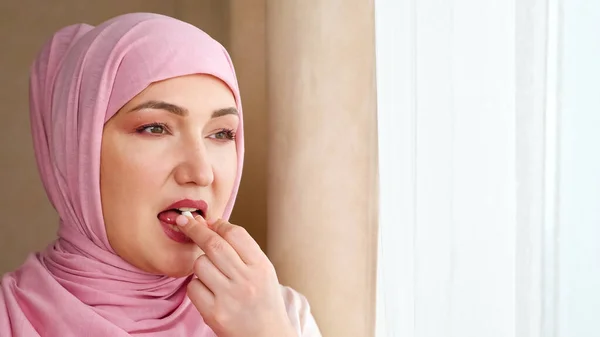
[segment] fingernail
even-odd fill
[[[183,215],[178,215],[175,220],[176,224],[179,226],[184,226],[188,224],[189,220],[187,216]]]

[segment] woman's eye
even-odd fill
[[[147,125],[140,127],[137,131],[141,133],[147,133],[155,135],[167,134],[166,126],[159,124],[150,124],[152,125]]]
[[[233,130],[225,129],[222,130],[212,135],[212,138],[214,138],[218,140],[234,140],[235,138],[235,134]]]

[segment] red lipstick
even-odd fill
[[[208,206],[206,202],[202,200],[201,200],[182,199],[172,204],[162,211],[166,211],[174,209],[185,208],[191,208],[196,209],[202,213],[199,215],[205,216],[207,211]]]

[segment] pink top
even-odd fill
[[[196,27],[169,17],[145,12],[118,16],[96,27],[84,24],[68,26],[55,33],[43,48],[31,68],[30,89],[31,127],[37,164],[47,195],[60,216],[58,239],[42,252],[30,255],[19,269],[2,277],[0,287],[0,337],[48,336],[52,337],[189,336],[207,337],[215,336],[186,296],[187,278],[172,278],[148,274],[130,265],[116,255],[108,242],[102,217],[99,179],[101,141],[103,126],[123,105],[153,82],[178,76],[199,73],[213,75],[226,83],[234,94],[241,117],[242,110],[237,81],[231,60],[226,50],[216,41]],[[282,287],[290,318],[300,336],[320,336],[306,299],[290,288]],[[242,122],[237,133],[238,172],[234,189],[224,215],[228,219],[234,204],[242,171],[244,150]]]

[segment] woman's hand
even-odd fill
[[[244,228],[232,224],[222,219],[209,224],[200,216],[193,220],[181,215],[176,219],[181,231],[193,240],[205,253],[194,262],[193,271],[196,276],[188,285],[187,294],[206,322],[219,337],[291,337],[296,335],[288,317],[275,270],[272,264],[254,240]]]

